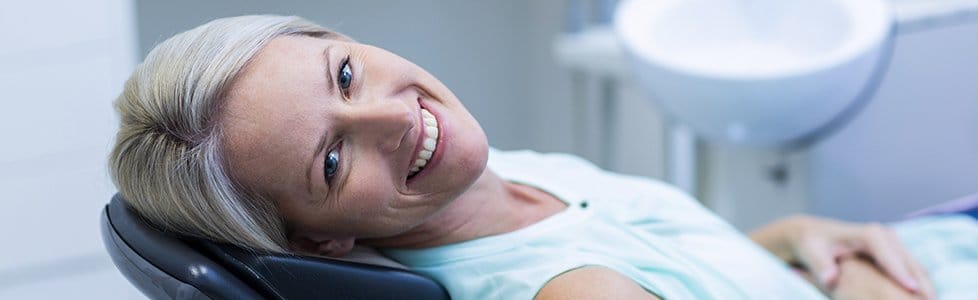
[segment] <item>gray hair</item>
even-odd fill
[[[134,71],[114,105],[120,117],[120,126],[109,162],[112,179],[130,206],[146,219],[165,230],[236,244],[257,250],[285,253],[289,251],[285,225],[274,202],[236,183],[229,174],[221,141],[222,129],[219,123],[224,98],[235,78],[255,55],[274,37],[289,35],[300,35],[327,38],[345,38],[336,33],[298,17],[261,15],[218,19],[172,37],[155,47]]]

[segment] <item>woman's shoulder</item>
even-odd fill
[[[550,280],[536,295],[535,299],[661,299],[647,291],[632,279],[616,271],[605,267],[595,266],[588,266],[568,271]]]

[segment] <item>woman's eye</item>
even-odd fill
[[[345,90],[349,89],[353,79],[353,74],[351,68],[349,64],[349,59],[346,59],[341,65],[337,78],[337,83],[339,87],[345,91]]]
[[[334,149],[327,153],[324,164],[324,176],[327,183],[331,182],[333,177],[337,173],[339,166],[339,158],[340,158],[338,149]]]

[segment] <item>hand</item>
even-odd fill
[[[840,261],[838,266],[839,270],[838,281],[833,290],[829,292],[831,299],[838,300],[863,300],[868,299],[909,300],[926,299],[921,295],[912,293],[901,287],[893,280],[887,276],[881,273],[881,270],[870,262],[862,258],[855,257],[853,258],[845,258]]]
[[[847,258],[864,258],[873,263],[881,272],[909,291],[928,299],[934,299],[934,290],[924,270],[906,250],[895,234],[888,228],[879,224],[858,224],[811,217],[797,217],[792,220],[793,228],[786,237],[793,260],[805,267],[817,280],[821,288],[831,291],[838,282],[841,262]]]

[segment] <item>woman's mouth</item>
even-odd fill
[[[439,135],[438,122],[434,115],[425,108],[421,108],[421,113],[423,125],[423,130],[422,134],[420,151],[415,154],[412,165],[408,177],[410,179],[423,170],[437,148]]]

